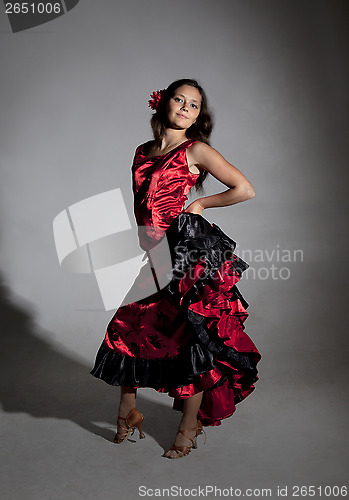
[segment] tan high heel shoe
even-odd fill
[[[189,454],[192,448],[197,449],[197,438],[202,432],[205,434],[205,438],[204,445],[206,442],[206,433],[200,420],[198,420],[196,428],[190,429],[182,429],[178,428],[177,434],[180,433],[186,437],[186,438],[192,442],[192,446],[177,446],[173,444],[169,451],[173,450],[176,451],[177,455],[178,456],[174,457],[163,455],[167,458],[180,458]],[[191,438],[184,433],[188,432],[196,430],[195,438]]]
[[[136,427],[139,432],[139,439],[145,438],[145,434],[142,432],[141,425],[144,419],[144,415],[136,408],[132,408],[126,417],[126,418],[119,416],[117,420],[124,420],[127,427],[124,427],[118,423],[117,424],[124,432],[117,431],[113,441],[115,443],[120,443],[124,441],[128,438],[132,429],[132,436]]]

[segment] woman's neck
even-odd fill
[[[159,146],[159,151],[167,150],[168,149],[172,149],[178,145],[188,140],[188,139],[185,134],[185,130],[167,129],[166,130]]]

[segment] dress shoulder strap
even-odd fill
[[[188,139],[188,140],[182,143],[178,148],[178,150],[185,150],[190,147],[195,143],[199,141],[192,139]]]
[[[194,139],[190,139],[189,142],[186,147],[190,147],[194,144],[200,141]]]
[[[137,155],[141,153],[146,143],[143,143],[141,144],[136,148],[135,153]]]

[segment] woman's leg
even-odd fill
[[[137,389],[131,387],[121,386],[120,391],[120,400],[118,412],[117,425],[117,432],[114,439],[114,442],[119,442],[123,441],[127,438],[129,431],[125,424],[125,419],[130,411],[135,407],[136,393]]]
[[[192,429],[196,428],[197,424],[197,414],[199,410],[204,392],[200,392],[184,400],[183,409],[183,413],[179,428],[182,430],[185,429]],[[186,438],[183,434],[177,432],[176,438],[174,444],[177,446],[191,446],[192,444],[190,440]],[[163,455],[167,457],[175,458],[182,455],[181,453],[174,450],[170,450]],[[192,438],[194,438],[196,434],[196,430],[189,432],[185,433]]]
[[[126,417],[130,410],[136,406],[136,395],[137,389],[133,388],[134,387],[121,386],[120,391],[119,415],[121,417],[126,418]]]

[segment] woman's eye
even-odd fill
[[[175,97],[174,100],[178,102],[182,100],[178,97]]]
[[[197,109],[198,108],[197,105],[193,104],[192,105],[193,107]]]

